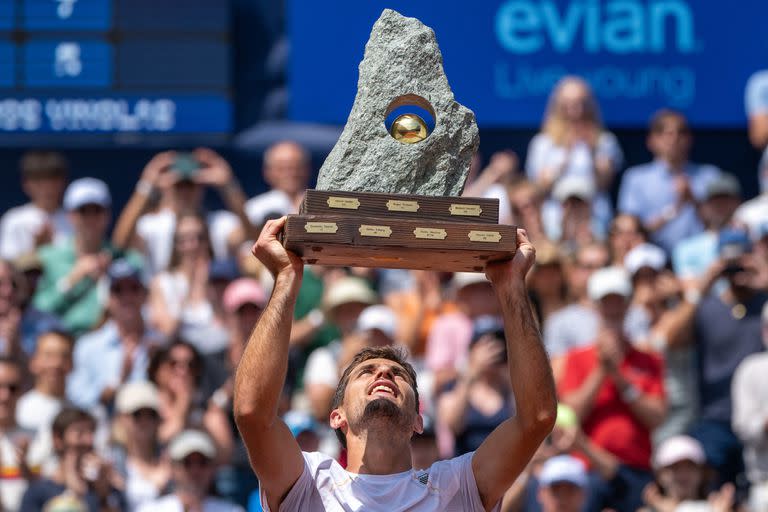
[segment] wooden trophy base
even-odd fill
[[[283,246],[302,257],[307,264],[449,271],[482,272],[488,262],[509,259],[514,255],[516,248],[516,226],[498,225],[498,200],[484,199],[320,191],[309,190],[302,206],[302,213],[289,216],[282,235]]]

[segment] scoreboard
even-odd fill
[[[89,140],[88,135],[119,139],[147,140],[159,135],[193,138],[223,138],[232,130],[230,26],[230,8],[228,0],[0,0],[0,145],[26,135],[23,140],[34,141],[34,135],[44,135],[47,142],[70,139]]]

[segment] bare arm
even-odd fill
[[[135,190],[117,220],[113,231],[112,242],[115,247],[124,249],[136,244],[134,239],[136,226],[139,218],[147,209],[152,192],[159,187],[164,175],[170,167],[175,156],[175,152],[167,151],[155,155],[145,167]]]
[[[597,365],[587,377],[579,388],[562,396],[561,401],[573,409],[581,421],[591,413],[596,397],[606,375],[605,368],[601,365]]]
[[[507,344],[509,372],[517,407],[517,414],[504,422],[491,433],[481,445],[473,457],[472,466],[481,499],[486,510],[491,510],[523,470],[542,442],[551,431],[555,422],[557,402],[553,377],[537,324],[534,317],[525,284],[525,277],[535,260],[535,251],[524,230],[518,229],[517,234],[518,248],[513,260],[488,264],[486,274],[493,285],[502,307]]]
[[[295,255],[286,251],[276,237],[285,224],[286,217],[266,223],[253,249],[253,253],[268,268],[275,278],[275,285],[268,304],[251,334],[236,372],[233,406],[236,423],[246,446],[251,464],[259,480],[271,510],[278,510],[280,504],[302,473],[304,462],[298,445],[285,424],[276,414],[288,366],[289,339],[294,309],[301,282],[303,268],[301,260]]]

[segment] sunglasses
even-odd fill
[[[159,419],[159,415],[157,411],[147,408],[143,408],[132,412],[131,415],[134,421],[140,421],[143,419],[150,419],[155,420]]]
[[[190,455],[181,461],[185,469],[189,469],[195,466],[204,468],[208,468],[211,464],[211,460],[205,456],[199,455]]]
[[[20,386],[19,383],[1,383],[0,381],[0,389],[7,389],[11,394],[15,394],[20,390]]]

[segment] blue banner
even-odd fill
[[[763,28],[768,20],[768,3],[764,0],[743,0],[733,5],[711,1],[677,0],[487,0],[479,1],[437,0],[372,2],[356,0],[337,0],[331,3],[294,0],[290,3],[289,28],[291,43],[290,86],[290,118],[297,120],[343,124],[355,98],[358,68],[371,27],[385,6],[415,17],[434,29],[444,58],[444,66],[457,100],[475,112],[481,127],[534,127],[540,124],[551,87],[565,74],[578,74],[586,78],[596,92],[606,124],[618,127],[645,126],[654,111],[665,106],[683,111],[695,126],[745,127],[744,88],[752,72],[768,68],[768,36]]]
[[[21,28],[29,30],[94,31],[108,31],[112,24],[112,0],[23,0],[23,19]]]
[[[103,134],[112,133],[151,133],[160,134],[183,133],[229,133],[232,128],[231,102],[224,96],[184,95],[160,95],[156,94],[138,95],[119,95],[115,94],[93,95],[74,94],[70,96],[19,95],[0,96],[0,133],[81,133]]]

